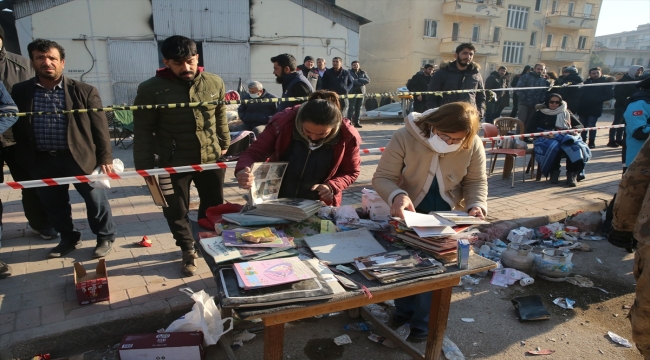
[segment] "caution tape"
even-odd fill
[[[160,168],[144,170],[128,171],[116,173],[89,175],[83,175],[71,177],[52,178],[17,182],[7,182],[0,185],[0,191],[5,190],[18,190],[28,188],[65,185],[103,180],[117,180],[130,178],[181,173],[220,169],[235,168],[237,161],[206,164]],[[574,129],[542,132],[516,135],[507,135],[492,137],[480,138],[481,141],[495,141],[500,139],[513,138],[523,138],[561,134],[573,133],[591,130],[614,128],[622,128],[626,125],[618,125],[591,127],[580,129]],[[360,149],[360,155],[380,154],[385,151],[385,147]]]
[[[154,110],[184,108],[192,108],[212,105],[251,104],[304,101],[308,101],[309,97],[288,97],[284,98],[264,98],[241,100],[219,100],[203,102],[193,102],[164,104],[144,105],[116,106],[99,108],[79,109],[48,111],[8,113],[0,114],[0,117],[44,115],[65,114],[75,114],[99,112],[109,112],[119,110],[129,110],[133,111],[146,110]],[[389,92],[362,94],[355,94],[339,95],[339,98],[347,99],[356,98],[372,98],[414,95],[412,96],[427,95],[431,95],[440,96],[452,94],[484,92],[507,91],[521,91],[545,89],[549,91],[555,89],[573,87],[610,86],[614,86],[639,83],[637,81],[622,82],[568,85],[566,84],[557,86],[543,87],[508,88],[494,89],[471,89],[463,90],[408,92]]]

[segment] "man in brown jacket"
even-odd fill
[[[35,179],[66,177],[90,174],[98,166],[105,173],[113,172],[112,157],[107,121],[103,112],[88,112],[90,113],[40,114],[21,117],[13,128],[21,160],[26,164],[31,164],[31,175]],[[87,84],[62,76],[65,63],[65,51],[58,43],[49,40],[37,39],[28,45],[29,58],[36,74],[34,78],[14,85],[12,95],[20,112],[47,112],[76,109],[101,108],[102,104],[97,89]],[[82,245],[81,234],[74,226],[68,190],[68,185],[38,187],[38,192],[51,223],[61,235],[61,242],[49,252],[48,256],[52,258],[62,257]],[[88,183],[73,184],[85,201],[90,228],[97,237],[97,243],[93,255],[96,259],[110,254],[115,236],[115,227],[105,189],[91,187]]]
[[[636,283],[636,299],[629,313],[632,329],[632,337],[638,349],[646,360],[650,359],[650,141],[646,141],[635,159],[625,173],[619,186],[614,207],[613,230],[609,235],[609,241],[619,247],[626,243],[633,244],[638,241],[633,270]]]

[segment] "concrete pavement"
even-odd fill
[[[216,284],[205,262],[200,260],[199,275],[184,279],[180,273],[180,251],[175,245],[160,209],[153,204],[141,178],[112,181],[113,188],[108,191],[115,221],[118,226],[118,237],[115,243],[115,251],[106,258],[109,273],[110,301],[81,307],[77,304],[72,275],[74,262],[81,261],[88,267],[94,267],[97,262],[90,257],[95,244],[94,237],[87,225],[84,203],[75,190],[70,191],[74,220],[83,233],[84,247],[61,259],[47,259],[46,254],[58,241],[44,241],[28,229],[20,201],[20,191],[5,191],[0,193],[4,206],[2,243],[0,259],[10,264],[13,269],[12,277],[0,281],[0,359],[32,356],[37,353],[50,352],[55,356],[70,355],[70,349],[81,350],[116,344],[124,333],[149,332],[164,327],[191,307],[193,301],[177,290],[188,286],[197,291],[203,288],[214,295]],[[536,226],[561,219],[579,210],[604,208],[615,192],[621,175],[620,149],[605,148],[606,131],[600,131],[592,161],[586,166],[587,178],[576,188],[550,184],[544,180],[537,182],[527,176],[524,183],[521,179],[521,160],[519,160],[514,188],[510,188],[510,181],[501,179],[502,160],[497,163],[495,174],[489,177],[489,220],[505,222],[504,229],[521,225]],[[362,187],[371,187],[370,182],[380,155],[364,155],[360,178],[344,194],[344,204],[360,204]],[[365,124],[361,132],[364,148],[383,147],[400,124]],[[242,190],[236,186],[231,168],[226,173],[227,186],[225,192],[227,201],[242,203]],[[128,170],[133,170],[132,148],[126,150],[114,149],[114,156],[123,160]],[[150,249],[134,245],[145,235],[154,242]],[[611,116],[605,116],[599,124],[611,124]],[[295,325],[308,332],[310,327],[299,322]]]

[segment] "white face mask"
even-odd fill
[[[257,94],[250,94],[249,93],[250,97],[254,99],[259,97],[259,94],[255,93]]]
[[[453,152],[459,149],[462,144],[455,144],[449,145],[438,136],[431,132],[430,138],[428,140],[433,149],[437,152],[442,154],[447,153]]]

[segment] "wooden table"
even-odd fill
[[[479,256],[474,255],[469,258],[469,269],[461,270],[454,266],[448,268],[447,272],[437,275],[404,281],[391,286],[380,286],[379,282],[374,281],[375,286],[367,286],[372,294],[372,298],[367,298],[360,292],[354,292],[355,296],[350,296],[350,291],[345,298],[338,297],[324,302],[307,302],[288,308],[270,307],[252,314],[247,315],[247,310],[243,309],[235,310],[240,317],[247,319],[262,319],[264,326],[264,360],[279,360],[283,358],[284,324],[289,322],[324,314],[359,308],[371,304],[422,293],[429,291],[433,293],[429,323],[429,334],[424,355],[408,343],[398,338],[396,334],[386,325],[374,319],[370,314],[366,312],[370,321],[383,330],[382,334],[391,339],[401,348],[415,359],[424,359],[428,360],[439,359],[447,323],[451,300],[452,287],[459,284],[461,276],[482,272],[496,267],[495,263]]]

